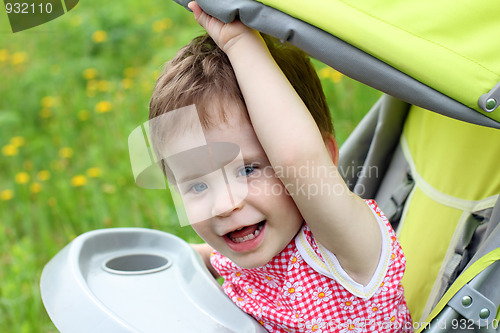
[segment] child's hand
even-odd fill
[[[190,244],[191,247],[199,254],[207,268],[209,269],[209,270],[215,279],[216,278],[220,277],[219,273],[217,272],[210,262],[210,258],[211,254],[214,250],[213,248],[208,245],[209,244],[203,243],[205,244]]]
[[[213,17],[204,12],[198,4],[194,0],[187,5],[193,11],[196,21],[203,27],[216,43],[226,54],[235,43],[244,36],[257,34],[254,30],[246,26],[239,21],[235,21],[226,24],[216,18]]]

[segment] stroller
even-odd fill
[[[352,191],[364,198],[374,198],[390,220],[398,235],[407,259],[407,268],[403,282],[406,297],[416,332],[499,332],[498,323],[500,319],[500,174],[497,170],[500,140],[500,45],[497,40],[500,35],[500,5],[493,1],[481,0],[460,2],[419,0],[395,1],[320,0],[312,2],[286,0],[197,0],[201,7],[209,14],[227,22],[237,18],[250,27],[289,42],[342,73],[386,93],[371,109],[341,148],[339,169]],[[46,287],[69,258],[61,259],[42,275],[42,295],[48,311],[57,326],[57,318],[65,315],[53,309],[57,297]],[[260,328],[250,323],[245,331],[258,332]],[[155,163],[145,155],[144,169]],[[175,0],[186,8],[188,0]]]

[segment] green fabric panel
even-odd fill
[[[467,200],[480,200],[500,193],[500,174],[499,170],[500,160],[500,130],[478,126],[453,119],[413,106],[410,111],[405,125],[404,134],[406,139],[418,173],[434,188],[448,195]]]
[[[417,189],[413,195],[399,237],[407,262],[407,267],[402,282],[405,289],[405,296],[413,321],[418,322],[422,314],[447,251],[448,246],[461,215],[462,211],[438,204]]]
[[[500,323],[500,306],[497,311],[497,314],[495,318],[498,324],[499,321]]]
[[[500,81],[500,44],[497,37],[500,36],[499,1],[483,0],[463,0],[445,1],[425,0],[401,1],[387,0],[372,1],[362,0],[319,0],[315,1],[291,0],[261,0],[261,2],[318,27],[361,49],[420,81],[476,110],[482,112],[477,105],[478,100],[481,95],[490,91],[493,86]],[[486,115],[500,122],[500,109]]]
[[[500,163],[500,131],[463,122],[412,106],[408,115],[403,132],[411,158],[414,164],[418,189],[413,193],[400,234],[400,240],[407,259],[407,270],[403,281],[408,304],[414,321],[419,321],[456,228],[464,210],[477,209],[478,201],[484,203],[478,207],[486,208],[484,201],[488,201],[491,207],[500,191],[500,173],[497,168]]]

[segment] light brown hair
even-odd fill
[[[206,34],[195,38],[186,46],[180,49],[172,60],[166,63],[165,67],[157,81],[150,103],[150,120],[165,113],[195,103],[202,126],[206,128],[225,121],[227,113],[225,107],[228,101],[235,102],[245,110],[245,103],[229,60],[226,55],[215,43],[210,36]],[[309,110],[324,137],[329,133],[333,134],[333,127],[330,114],[319,78],[306,53],[287,43],[280,43],[277,39],[263,35],[265,41],[273,57]],[[219,110],[215,115],[212,110]]]

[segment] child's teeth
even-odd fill
[[[252,234],[247,235],[243,237],[235,238],[231,238],[232,241],[236,243],[239,243],[253,239],[258,236],[263,227],[263,225],[260,225],[258,229]],[[240,230],[244,228],[243,227],[239,229],[236,230]]]

